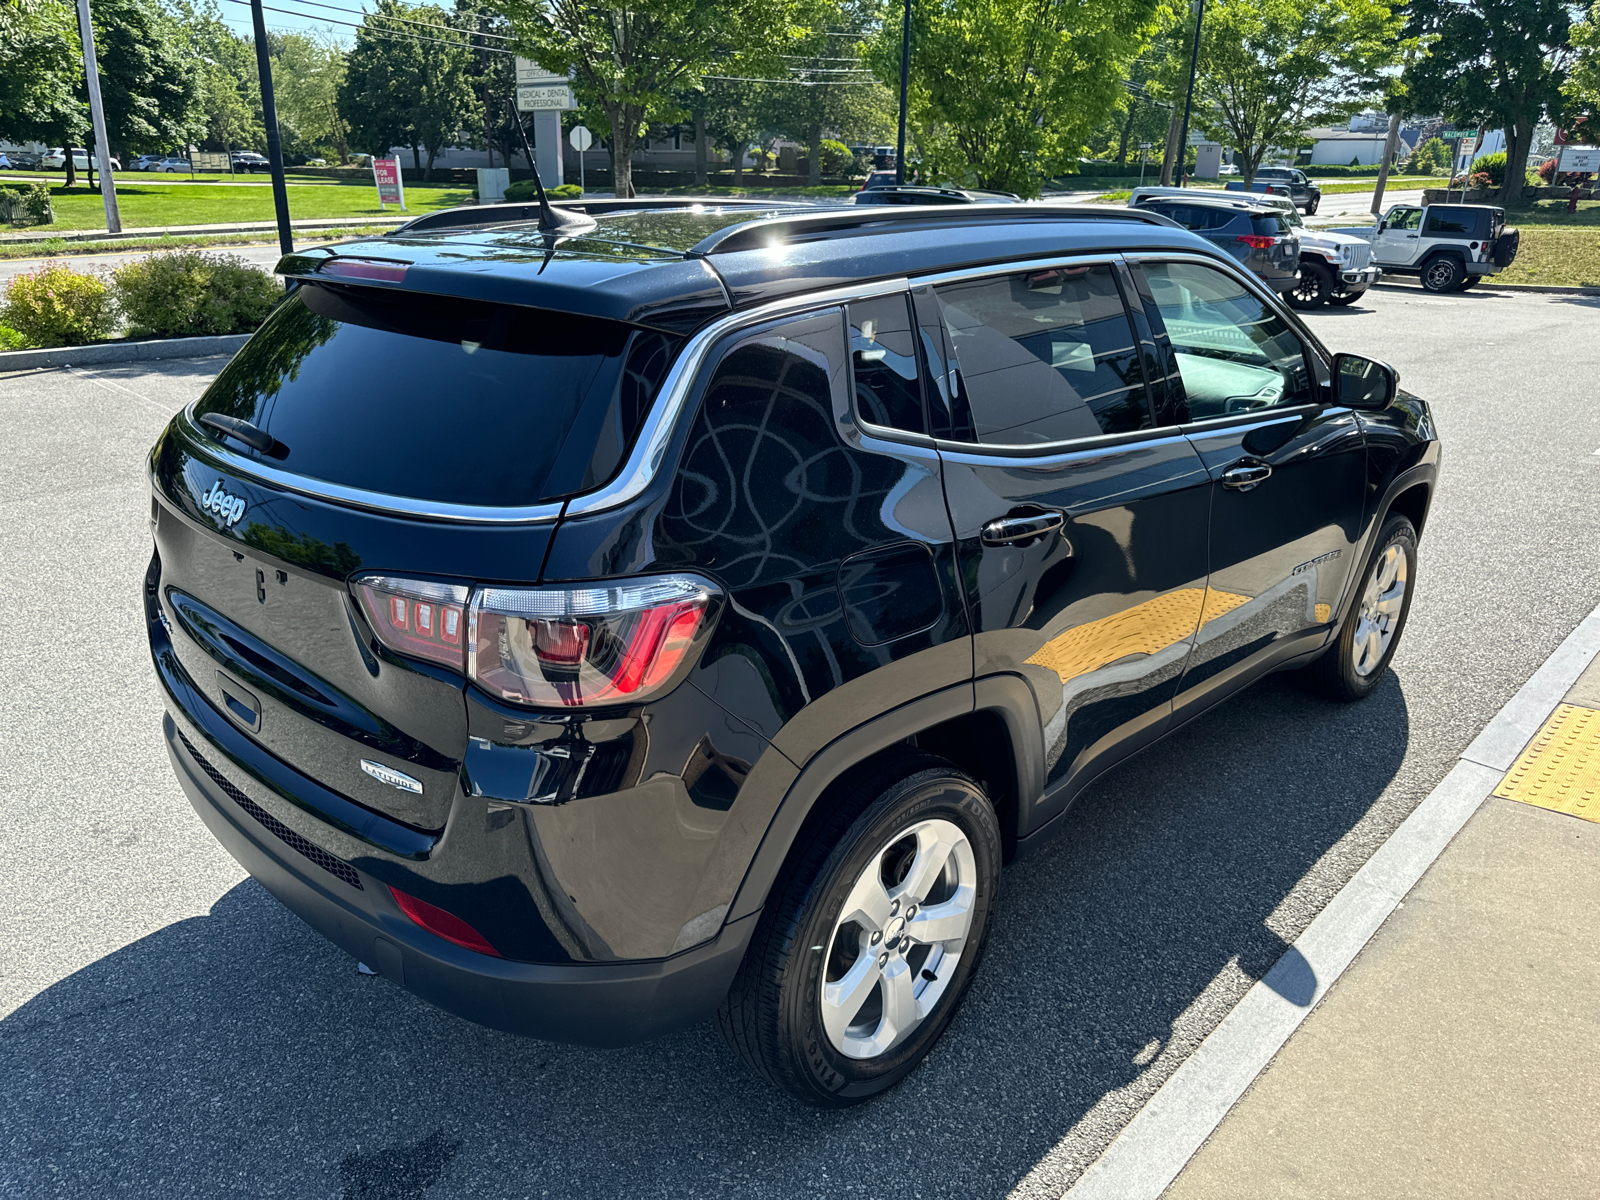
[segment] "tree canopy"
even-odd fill
[[[1434,111],[1463,125],[1481,124],[1506,131],[1508,165],[1498,198],[1502,203],[1520,198],[1535,125],[1545,116],[1559,125],[1563,106],[1562,89],[1572,54],[1569,38],[1573,13],[1567,0],[1411,0],[1406,13],[1406,35],[1419,40],[1424,52],[1406,68],[1405,85],[1416,111]]]
[[[1202,25],[1201,55],[1191,124],[1234,150],[1243,179],[1249,183],[1269,152],[1299,147],[1310,127],[1361,111],[1382,89],[1380,72],[1400,60],[1400,19],[1385,0],[1207,0]],[[1173,55],[1184,53],[1175,43]]]
[[[1158,0],[926,0],[913,8],[910,116],[923,164],[936,176],[1036,197],[1044,179],[1071,169],[1090,134],[1118,105],[1128,64],[1146,43],[1156,27]],[[899,21],[885,21],[868,54],[875,71],[886,85],[898,87],[901,29]]]

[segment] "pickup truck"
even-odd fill
[[[1310,181],[1303,171],[1291,168],[1259,168],[1251,185],[1247,188],[1243,181],[1228,182],[1225,188],[1230,191],[1249,191],[1289,196],[1297,208],[1303,210],[1308,217],[1316,212],[1320,201],[1321,189]]]
[[[1418,275],[1426,291],[1447,292],[1467,289],[1484,277],[1512,264],[1520,245],[1520,231],[1506,228],[1504,209],[1495,206],[1459,204],[1395,205],[1382,216],[1372,236],[1373,259],[1386,273]]]

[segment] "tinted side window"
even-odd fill
[[[1446,237],[1472,237],[1476,227],[1476,214],[1468,211],[1435,208],[1428,209],[1423,232],[1423,236]]]
[[[896,295],[852,303],[849,307],[851,358],[857,411],[862,419],[875,425],[920,433],[925,432],[922,396],[919,378],[916,339],[906,295]]]
[[[1236,210],[1214,206],[1185,204],[1171,204],[1151,207],[1191,231],[1205,231],[1225,228],[1238,214]]]
[[[1141,429],[1151,424],[1132,328],[1109,265],[1096,264],[1023,273],[947,285],[936,290],[943,305],[948,350],[977,441],[994,446],[1049,443]]]
[[[1312,402],[1317,396],[1303,345],[1288,325],[1245,285],[1219,269],[1192,263],[1145,263],[1144,272],[1173,349],[1188,402],[1187,420],[1201,420],[1238,412]]]

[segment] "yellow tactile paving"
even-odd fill
[[[1600,710],[1561,704],[1501,781],[1493,794],[1600,823]]]
[[[1153,654],[1191,636],[1197,627],[1249,601],[1247,597],[1200,588],[1184,588],[1155,597],[1119,613],[1068,629],[1049,641],[1025,662],[1055,671],[1063,683],[1132,654]]]

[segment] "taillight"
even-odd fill
[[[1253,235],[1238,235],[1236,240],[1255,249],[1267,249],[1277,244],[1281,240],[1275,236]]]
[[[384,644],[397,652],[431,660],[461,671],[464,663],[467,587],[387,576],[365,576],[354,582],[369,621]]]
[[[498,958],[503,956],[480,933],[467,922],[451,913],[390,886],[388,890],[406,916],[423,929],[453,943],[478,953]]]
[[[572,708],[638,702],[660,694],[676,683],[710,626],[717,594],[711,584],[692,576],[676,575],[620,583],[609,587],[480,588],[474,592],[469,612],[468,676],[492,694],[511,702]]]

